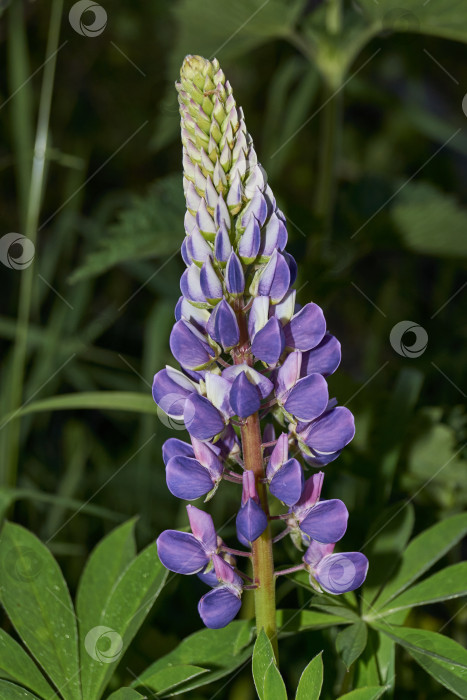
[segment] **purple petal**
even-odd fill
[[[200,303],[206,303],[206,297],[201,288],[200,275],[200,270],[194,263],[183,272],[180,282],[180,288],[183,295],[189,301]]]
[[[208,571],[202,571],[197,574],[197,577],[204,583],[212,588],[213,588],[219,585],[219,581],[213,568]]]
[[[198,609],[201,618],[206,627],[213,629],[219,629],[225,627],[234,619],[241,607],[241,599],[232,589],[226,586],[219,586],[210,591],[199,600]]]
[[[249,314],[248,321],[248,331],[250,339],[253,340],[257,332],[261,330],[265,326],[268,321],[269,305],[269,297],[258,296],[254,298]]]
[[[300,376],[301,362],[302,356],[300,352],[296,351],[289,354],[281,366],[277,374],[276,385],[277,390],[276,392],[279,399],[283,397],[286,392],[293,387],[298,380]]]
[[[272,494],[288,506],[293,506],[299,499],[301,495],[304,482],[303,470],[300,464],[297,460],[292,458],[283,464],[275,474],[272,479],[269,487]]]
[[[170,336],[170,348],[172,353],[175,358],[181,365],[194,370],[202,368],[205,365],[214,357],[214,352],[204,340],[198,331],[184,320],[180,320],[175,323]]]
[[[221,451],[219,447],[208,442],[203,442],[192,436],[191,435],[192,447],[193,445],[194,456],[203,467],[206,467],[213,477],[214,478],[222,473],[223,467],[219,457]]]
[[[235,572],[233,567],[220,556],[216,554],[212,557],[214,568],[218,581],[236,588],[241,591],[243,587],[242,581],[239,575]]]
[[[302,360],[301,376],[313,373],[319,373],[325,376],[331,375],[339,366],[341,359],[341,346],[338,340],[330,334],[326,334],[320,343],[310,351],[303,353]]]
[[[321,467],[325,466],[335,460],[341,454],[342,450],[330,453],[324,454],[315,453],[307,454],[302,449],[302,455],[304,459],[307,463],[315,467]],[[307,448],[308,451],[311,448]]]
[[[312,569],[316,568],[317,564],[326,556],[332,554],[335,546],[335,543],[323,544],[313,540],[307,549],[305,554],[302,560]]]
[[[273,383],[266,377],[255,370],[245,363],[237,365],[233,365],[223,370],[222,377],[232,383],[239,374],[245,373],[250,382],[256,386],[260,393],[261,399],[265,399],[270,394],[274,387]]]
[[[290,272],[286,261],[282,255],[275,250],[264,270],[259,281],[258,292],[261,295],[270,297],[273,304],[280,302],[288,290],[290,285]]]
[[[207,323],[210,317],[210,312],[204,308],[199,308],[195,306],[182,296],[177,303],[175,311],[175,317],[177,321],[184,319],[192,325],[199,331],[204,334],[206,330]]]
[[[216,232],[216,228],[215,223],[213,219],[209,213],[207,209],[204,197],[201,201],[197,210],[196,219],[199,230],[209,238],[214,238]]]
[[[311,508],[307,515],[300,523],[300,529],[312,538],[324,544],[337,542],[342,538],[346,531],[348,518],[348,512],[344,503],[338,499],[332,499],[325,501],[321,501]]]
[[[195,456],[193,446],[179,439],[174,438],[170,438],[164,442],[162,449],[163,461],[166,466],[168,462],[172,457],[178,456],[193,457]]]
[[[249,470],[244,470],[242,477],[242,498],[241,502],[243,506],[251,498],[259,504],[260,503],[258,494],[256,488],[255,475],[253,471]]]
[[[295,505],[294,512],[299,513],[309,509],[316,504],[320,497],[324,476],[324,472],[317,472],[306,480],[302,494],[299,500]]]
[[[302,433],[304,442],[314,451],[326,454],[336,452],[340,450],[351,441],[355,433],[354,419],[352,413],[345,407],[336,407],[328,413],[318,420],[314,422]]]
[[[206,566],[209,561],[209,557],[205,552],[201,544],[192,534],[173,530],[166,530],[157,538],[157,547],[159,559],[166,568],[176,573],[191,575],[200,571]]]
[[[160,371],[155,375],[152,390],[153,399],[166,414],[177,419],[182,419],[186,400],[193,392],[197,392],[198,386],[179,371],[172,368],[167,368]]]
[[[168,489],[175,497],[186,500],[194,500],[210,492],[216,483],[213,479],[208,469],[201,465],[196,459],[183,456],[175,456],[170,459],[166,468],[166,478]]]
[[[230,214],[227,206],[223,198],[222,194],[220,194],[215,208],[214,217],[217,227],[220,227],[222,225],[229,229],[231,225]]]
[[[206,395],[207,398],[220,413],[227,419],[235,414],[231,406],[229,398],[231,387],[231,383],[221,376],[211,373],[207,373],[205,377]]]
[[[222,298],[223,294],[222,285],[216,272],[213,267],[210,259],[208,258],[203,265],[200,272],[200,287],[205,297],[211,301],[216,301]]]
[[[182,243],[181,248],[181,252],[182,258],[187,267],[191,264],[192,261],[188,253],[187,249],[187,245],[188,237],[185,237],[185,238]]]
[[[282,254],[288,266],[290,275],[290,280],[289,285],[293,285],[296,280],[298,272],[298,267],[297,263],[295,259],[291,254],[284,250]]]
[[[220,413],[210,402],[207,398],[201,396],[193,393],[186,401],[183,420],[188,431],[195,437],[201,440],[209,439],[220,433],[224,427],[224,422]]]
[[[256,333],[252,346],[252,352],[257,358],[270,365],[275,365],[278,361],[284,349],[285,341],[284,335],[280,321],[276,317],[271,317],[263,328]]]
[[[267,204],[265,199],[260,190],[258,188],[244,212],[241,223],[242,227],[246,227],[248,224],[251,217],[254,216],[262,227],[267,217]]]
[[[284,329],[287,346],[303,351],[309,350],[318,345],[323,338],[326,330],[326,322],[322,311],[320,307],[313,303],[308,303],[294,316]]]
[[[238,344],[239,340],[239,329],[237,319],[234,311],[225,299],[221,300],[212,312],[207,327],[207,331],[211,338],[224,347],[224,351],[230,349]]]
[[[203,262],[209,258],[212,254],[212,249],[199,230],[195,225],[190,234],[188,248],[192,258],[199,262]]]
[[[194,536],[202,545],[207,553],[210,554],[217,552],[217,537],[212,518],[208,513],[191,505],[187,505],[187,512],[191,528]]]
[[[276,444],[272,450],[266,469],[266,476],[270,481],[277,471],[288,459],[289,444],[288,439],[288,434],[282,433],[277,440]],[[267,442],[270,441],[265,439],[266,434],[262,441]]]
[[[220,262],[226,263],[232,251],[232,247],[227,229],[225,226],[221,226],[218,231],[215,238],[214,249],[215,258]]]
[[[324,412],[327,406],[329,397],[327,384],[325,379],[319,374],[312,374],[299,380],[291,390],[284,404],[283,404],[286,411],[302,421],[310,421],[316,418]]]
[[[275,249],[283,250],[287,241],[287,230],[282,220],[278,217],[276,213],[273,213],[268,222],[263,233],[260,252],[262,256],[271,256]]]
[[[245,538],[249,543],[253,542],[263,533],[267,526],[267,517],[260,505],[250,498],[240,509],[236,518],[236,523],[237,533]]]
[[[226,286],[229,293],[234,294],[242,294],[244,290],[245,284],[243,269],[240,261],[236,254],[232,252],[229,257],[226,268],[225,277]]]
[[[251,216],[245,230],[240,239],[238,251],[240,258],[247,264],[251,264],[258,255],[261,239],[260,228],[258,222],[253,215]]]
[[[235,379],[231,387],[229,398],[231,407],[236,415],[242,418],[247,418],[258,411],[260,407],[260,396],[258,388],[248,380],[246,375],[243,371]]]
[[[349,552],[351,553],[332,554],[323,558],[316,568],[315,573],[315,577],[324,590],[332,594],[339,594],[354,590],[362,585],[366,577],[368,568],[368,560],[365,555],[359,552]]]

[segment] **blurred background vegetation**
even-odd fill
[[[108,25],[91,37],[74,30],[67,17],[72,3],[5,0],[0,4],[0,122],[1,234],[21,232],[35,242],[35,260],[20,271],[0,264],[1,292],[0,338],[2,353],[0,445],[0,512],[38,534],[58,557],[72,591],[91,547],[116,524],[138,513],[140,544],[153,540],[163,528],[185,525],[184,506],[168,494],[160,447],[169,436],[184,437],[161,421],[150,398],[152,375],[170,360],[168,342],[183,264],[178,252],[184,233],[179,120],[174,83],[186,52],[217,57],[233,87],[274,192],[289,221],[289,249],[299,262],[298,300],[318,302],[343,348],[342,368],[330,380],[332,393],[356,415],[357,437],[339,459],[326,468],[326,497],[343,497],[352,515],[344,549],[364,547],[370,526],[385,508],[410,501],[415,510],[414,533],[467,506],[465,379],[462,347],[465,341],[467,118],[466,73],[467,9],[458,0],[353,0],[349,2],[310,0],[175,0],[171,2],[103,2]],[[201,625],[195,609],[203,584],[174,576],[120,668],[120,682],[126,682],[127,666],[138,672]],[[301,669],[316,651],[333,649],[333,631],[292,636],[282,643],[282,668],[294,687]],[[452,697],[400,651],[395,697],[399,700]],[[455,602],[416,610],[410,623],[464,640],[467,609]],[[388,339],[392,327],[405,319],[421,325],[429,335],[426,350],[416,357],[403,355],[415,338],[409,331],[396,351]],[[325,653],[325,697],[336,697],[334,682],[345,674],[342,662]],[[216,522],[225,522],[237,503],[228,487],[209,506]],[[247,670],[217,696],[248,699]],[[441,562],[457,561],[463,554],[457,549]],[[228,524],[221,533],[231,538],[234,529]],[[94,15],[81,17],[87,27]]]

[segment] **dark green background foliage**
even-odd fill
[[[29,186],[37,119],[40,134],[49,131],[34,264],[21,272],[1,265],[2,415],[0,434],[0,511],[44,540],[60,563],[73,595],[90,548],[116,525],[136,514],[139,546],[150,544],[163,528],[186,526],[185,507],[167,492],[160,446],[169,436],[185,437],[162,423],[149,396],[153,374],[170,360],[168,341],[183,265],[178,250],[184,235],[179,121],[174,84],[184,54],[216,55],[230,80],[274,192],[289,221],[289,248],[299,262],[298,299],[322,305],[331,330],[342,342],[343,364],[330,381],[332,393],[356,414],[357,436],[338,460],[326,467],[325,497],[343,497],[351,514],[344,550],[362,549],[370,557],[370,583],[375,589],[392,574],[410,536],[465,509],[467,502],[465,383],[464,364],[467,239],[466,178],[467,135],[466,10],[465,0],[352,0],[343,7],[314,0],[180,0],[172,2],[102,2],[109,18],[105,30],[96,37],[80,36],[67,22],[71,2],[64,2],[54,80],[45,61],[51,2],[1,2],[0,163],[2,220],[0,234],[30,232],[34,215]],[[380,677],[370,657],[383,638],[372,628],[363,655],[348,674],[335,650],[337,628],[289,635],[281,642],[281,669],[289,688],[296,688],[301,671],[323,649],[325,699],[358,685],[378,686],[388,681],[397,700],[455,697],[422,670],[400,641],[395,678]],[[126,684],[200,625],[195,604],[204,590],[200,581],[172,576],[112,681],[113,688]],[[467,611],[457,599],[414,608],[406,624],[465,642]],[[427,349],[417,357],[405,357],[390,346],[390,330],[404,319],[423,326],[428,335]],[[224,686],[225,680],[194,691],[189,698],[254,698],[248,666]],[[238,494],[227,483],[208,507],[216,523],[223,524],[234,511]],[[301,607],[308,592],[285,581],[278,587],[281,608]],[[459,543],[441,558],[432,573],[463,558]],[[366,631],[355,627],[356,655],[365,647]],[[40,110],[47,90],[52,90],[50,120]],[[347,665],[354,660],[342,637],[337,644]],[[232,522],[223,528],[222,536],[234,542]],[[288,563],[286,548],[279,548],[278,564]],[[251,602],[247,598],[242,615],[251,616]],[[409,347],[415,338],[409,333],[402,340]],[[3,616],[4,628],[11,633],[11,622]],[[30,313],[24,313],[25,297],[30,299]]]

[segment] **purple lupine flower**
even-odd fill
[[[174,530],[167,530],[161,533],[157,540],[158,556],[165,567],[173,572],[190,575],[203,571],[218,551],[218,539],[211,516],[207,513],[191,505],[187,505],[187,512],[193,534]]]
[[[328,593],[336,595],[354,590],[362,585],[366,578],[368,567],[368,559],[361,552],[333,553],[335,543],[322,544],[314,540],[308,548],[303,558],[306,568],[310,575],[310,582],[320,593],[320,587]],[[317,587],[315,582],[319,583]]]
[[[237,532],[239,539],[243,544],[247,543],[251,544],[263,533],[267,526],[267,517],[261,506],[255,483],[255,474],[251,471],[243,471],[243,486],[241,503],[241,507],[237,514],[236,523]]]
[[[290,515],[287,522],[293,530],[300,530],[303,539],[312,539],[324,544],[334,543],[340,540],[347,530],[348,512],[344,503],[338,499],[332,499],[324,501],[319,501],[324,476],[324,472],[318,472],[306,481],[300,498],[289,510]]]
[[[241,579],[231,566],[220,557],[214,554],[213,560],[214,568],[217,580],[219,584],[199,600],[198,609],[201,618],[206,626],[213,629],[218,629],[225,626],[234,619],[241,606],[242,583]]]
[[[255,554],[256,540],[266,531],[268,522],[267,490],[289,509],[280,516],[297,547],[307,546],[304,563],[316,585],[334,594],[358,587],[366,575],[366,558],[358,553],[333,554],[334,545],[346,532],[348,511],[340,499],[320,500],[323,477],[322,471],[304,481],[303,462],[320,467],[334,460],[354,436],[353,414],[329,397],[326,379],[340,364],[340,344],[327,330],[323,312],[315,303],[297,305],[294,285],[298,264],[286,249],[287,232],[285,215],[280,211],[245,125],[243,111],[236,106],[232,90],[217,62],[190,55],[184,61],[178,85],[183,149],[183,185],[187,208],[184,221],[186,235],[180,250],[186,267],[179,282],[182,295],[175,308],[175,323],[170,336],[170,348],[181,369],[165,368],[154,377],[153,396],[161,410],[184,423],[192,444],[172,437],[164,443],[163,454],[168,488],[174,496],[186,500],[213,496],[222,479],[242,483],[242,496],[236,519],[238,540]],[[236,616],[241,604],[242,584],[232,552],[216,534],[211,516],[188,504],[187,511],[193,533],[165,530],[157,540],[159,556],[166,568],[179,573],[195,574],[212,588],[199,602],[199,613],[207,627],[222,628]],[[254,466],[239,442],[253,426],[259,440],[259,423],[268,412],[281,426],[278,439],[272,422],[263,427],[263,465],[257,448]],[[347,575],[351,565],[356,569],[352,577]]]

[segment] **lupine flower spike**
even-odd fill
[[[162,447],[168,488],[175,497],[189,501],[211,498],[224,481],[238,491],[237,536],[244,550],[230,549],[217,534],[210,514],[192,505],[186,505],[191,532],[164,530],[157,540],[159,558],[170,571],[197,576],[212,589],[202,597],[197,608],[205,625],[214,629],[227,625],[240,610],[244,575],[236,567],[240,554],[252,562],[258,632],[263,626],[271,639],[275,636],[274,576],[271,519],[286,526],[273,540],[289,534],[303,557],[301,567],[307,570],[314,588],[334,595],[358,588],[365,579],[368,563],[363,553],[334,553],[334,545],[346,535],[348,512],[342,500],[321,500],[324,472],[306,473],[331,463],[354,436],[354,420],[349,410],[330,398],[326,378],[338,368],[341,355],[340,343],[327,329],[323,311],[313,302],[298,306],[293,286],[298,267],[287,249],[287,221],[277,204],[246,128],[243,111],[236,104],[231,87],[217,61],[187,55],[176,87],[179,97],[183,151],[183,185],[186,199],[185,238],[180,249],[186,268],[180,280],[181,293],[170,338],[170,348],[181,369],[166,367],[154,376],[153,399],[166,414],[185,423],[192,442],[171,438]],[[268,503],[276,498],[284,514],[270,517]],[[260,422],[268,416],[261,439]]]

